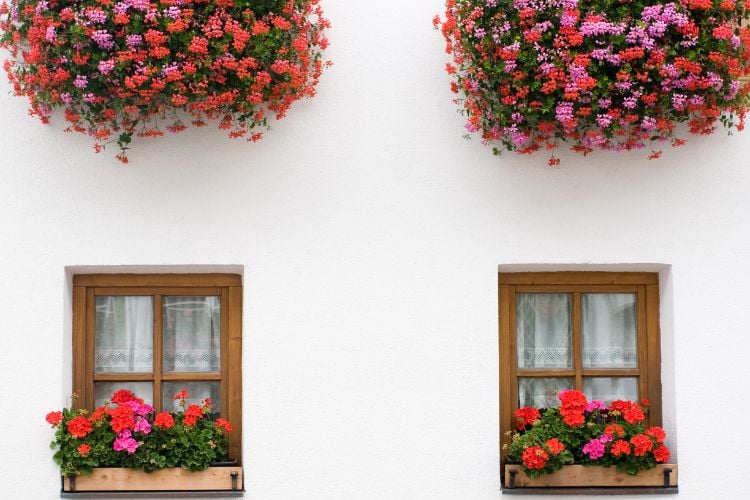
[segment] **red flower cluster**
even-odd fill
[[[87,456],[91,449],[91,447],[87,444],[81,444],[77,449],[78,453],[82,456]]]
[[[128,390],[122,389],[117,391],[112,395],[111,402],[118,405],[123,404],[129,401],[139,400],[142,404],[142,400],[136,397],[135,394]]]
[[[579,427],[583,425],[585,421],[584,412],[588,403],[586,397],[581,391],[573,390],[561,391],[558,397],[561,402],[560,413],[563,417],[564,422],[571,427]]]
[[[166,412],[159,412],[154,418],[154,425],[159,428],[168,429],[174,427],[174,418],[170,413]]]
[[[86,417],[82,416],[77,416],[68,421],[67,428],[68,432],[73,436],[77,438],[83,438],[91,432],[92,428],[92,424]]]
[[[522,457],[523,464],[530,469],[543,469],[549,459],[549,455],[545,452],[543,448],[539,446],[533,446],[524,450]]]
[[[204,414],[204,411],[202,407],[197,405],[189,405],[185,411],[185,416],[183,422],[184,425],[189,426],[194,426],[198,419],[202,418]]]
[[[547,440],[545,444],[550,452],[554,455],[558,455],[558,454],[566,449],[565,445],[556,438],[552,438]]]
[[[61,411],[54,411],[48,413],[45,418],[48,423],[54,426],[58,425],[62,420],[63,419],[63,415]]]
[[[630,439],[630,444],[632,444],[634,448],[633,454],[636,456],[644,456],[645,454],[653,449],[653,441],[647,436],[643,434],[637,434]]]
[[[518,430],[523,430],[526,426],[531,425],[537,420],[541,417],[540,413],[537,408],[531,407],[522,407],[515,410],[516,426]]]
[[[223,429],[227,432],[231,432],[232,428],[231,423],[228,421],[222,418],[217,418],[215,422],[215,426]]]
[[[118,3],[111,0],[84,0],[73,2],[46,0],[2,0],[0,45],[11,53],[4,66],[17,95],[28,96],[31,112],[47,124],[55,109],[62,109],[70,129],[93,137],[97,153],[109,142],[116,142],[121,151],[117,158],[127,163],[125,152],[133,137],[157,137],[164,134],[163,128],[175,133],[186,129],[185,119],[198,127],[213,119],[231,137],[247,137],[247,141],[257,141],[263,135],[254,129],[268,127],[268,115],[281,119],[296,100],[312,97],[325,65],[321,55],[329,43],[324,34],[329,25],[318,0],[268,0],[261,2],[190,0],[130,0]]]

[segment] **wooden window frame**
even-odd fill
[[[241,465],[242,399],[242,277],[234,274],[82,274],[73,276],[73,375],[72,382],[75,407],[94,410],[94,381],[154,381],[154,406],[158,411],[161,407],[161,382],[173,380],[207,381],[221,380],[221,416],[231,422],[233,430],[230,434],[229,455]],[[154,361],[152,374],[104,373],[96,374],[94,368],[95,311],[95,299],[96,295],[154,295]],[[221,308],[220,373],[161,373],[161,299],[162,295],[203,295],[220,297]]]
[[[661,352],[659,322],[659,281],[657,273],[630,272],[530,272],[502,273],[498,275],[499,295],[499,322],[500,442],[501,466],[504,466],[506,454],[503,445],[510,445],[511,438],[507,431],[513,430],[512,422],[518,399],[518,376],[566,376],[574,378],[576,388],[582,388],[582,376],[639,376],[639,397],[649,399],[650,407],[648,418],[651,425],[661,425],[662,418],[661,397]],[[580,295],[588,292],[637,293],[637,303],[638,367],[634,369],[583,369],[581,347],[581,318]],[[571,311],[571,333],[573,341],[572,369],[518,370],[517,365],[516,338],[516,293],[569,293],[573,295]]]

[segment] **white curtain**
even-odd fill
[[[518,294],[516,311],[517,354],[518,368],[568,368],[572,366],[570,317],[571,303],[570,294]]]
[[[213,296],[186,296],[182,297],[163,297],[163,369],[168,372],[219,372],[220,366],[220,298]]]
[[[149,296],[96,296],[96,307],[95,368],[97,372],[152,372],[153,362],[153,299]]]
[[[582,294],[583,340],[583,367],[588,368],[637,368],[636,329],[636,295],[627,293],[619,294],[608,294]]]

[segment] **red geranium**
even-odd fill
[[[656,461],[660,463],[665,463],[670,459],[671,454],[667,447],[662,444],[655,449],[653,453]]]
[[[645,415],[639,405],[634,405],[623,412],[623,417],[628,423],[633,424],[643,421],[645,419]]]
[[[624,436],[625,433],[623,427],[617,424],[609,424],[605,429],[605,433],[611,436],[616,437],[620,437]]]
[[[527,426],[533,424],[534,421],[540,419],[541,415],[537,408],[533,407],[522,407],[517,409],[515,413],[516,421],[516,425],[519,430],[523,429]]]
[[[522,456],[523,464],[530,469],[543,469],[549,459],[549,455],[539,446],[534,446],[525,449]]]
[[[111,398],[111,402],[115,404],[121,404],[138,399],[135,394],[128,390],[123,389],[115,392]]]
[[[154,418],[154,423],[156,427],[167,429],[174,427],[174,420],[171,414],[167,412],[159,412]]]
[[[185,399],[188,397],[188,393],[184,389],[177,393],[173,396],[173,400],[176,400]]]
[[[553,455],[557,455],[561,452],[565,450],[566,446],[556,438],[552,438],[546,441],[546,445],[549,450]]]
[[[634,450],[633,454],[636,456],[644,456],[645,454],[653,449],[653,441],[647,436],[643,434],[637,434],[630,439],[630,443],[634,446]]]
[[[76,416],[69,421],[67,425],[67,429],[70,434],[77,438],[83,438],[91,432],[92,428],[92,424],[86,417],[82,416]]]
[[[81,444],[77,449],[78,453],[82,456],[87,456],[91,449],[91,447],[87,444]]]
[[[611,454],[615,456],[625,455],[629,455],[631,451],[631,446],[627,441],[623,440],[616,440],[613,444],[610,450]]]
[[[654,437],[658,443],[662,443],[666,438],[666,432],[661,427],[653,426],[646,429],[645,433],[650,436]]]
[[[62,420],[63,419],[63,415],[61,411],[54,411],[48,413],[45,418],[48,423],[54,426],[58,425]]]
[[[132,429],[135,424],[133,410],[127,406],[123,405],[115,408],[106,410],[107,413],[111,418],[110,426],[114,432],[119,433],[126,429]]]
[[[215,422],[216,427],[222,428],[227,432],[231,432],[232,428],[231,423],[228,421],[222,418],[217,418]]]

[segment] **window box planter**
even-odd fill
[[[660,464],[653,468],[634,475],[620,472],[614,467],[571,465],[563,466],[560,470],[535,478],[528,477],[520,464],[506,464],[504,486],[509,489],[522,488],[558,488],[577,487],[581,488],[610,487],[636,487],[677,488],[677,464]]]
[[[63,476],[62,493],[95,492],[139,492],[200,491],[204,492],[215,491],[240,492],[244,490],[242,467],[234,466],[218,466],[199,471],[191,471],[180,468],[170,468],[147,472],[141,470],[115,467],[105,467],[95,468],[91,474],[85,474],[78,476]]]

